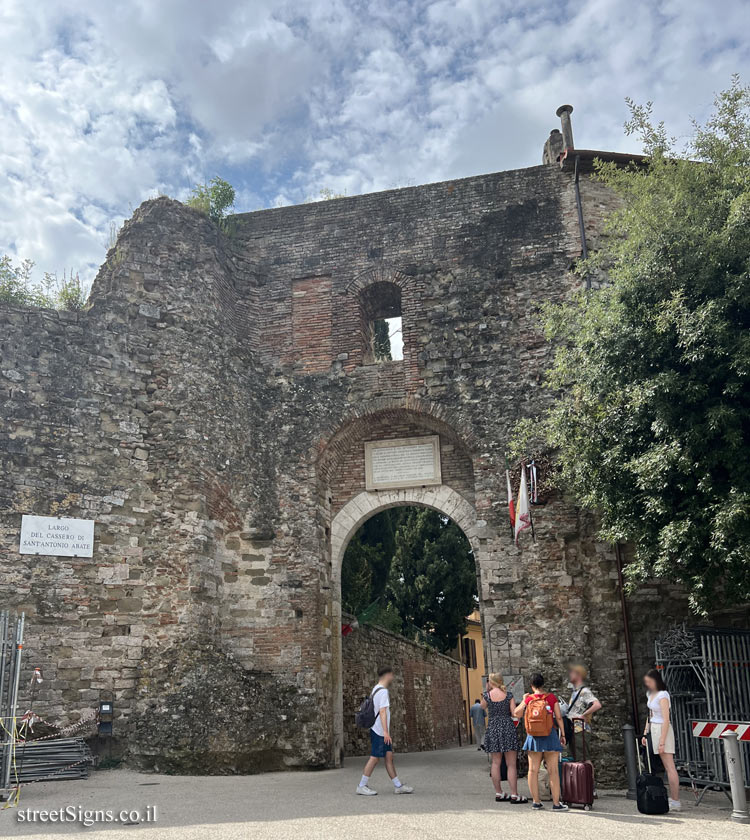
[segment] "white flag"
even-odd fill
[[[514,528],[515,543],[518,544],[520,533],[530,527],[530,513],[525,464],[522,464],[519,490],[516,508],[515,529]]]

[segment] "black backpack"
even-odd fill
[[[585,686],[581,686],[575,694],[571,698],[567,713],[562,717],[564,733],[567,744],[573,744],[575,735],[575,728],[574,723],[568,716],[579,697]]]
[[[650,754],[647,747],[646,754],[649,773],[639,772],[636,782],[637,806],[639,812],[649,815],[663,814],[669,812],[669,801],[667,791],[661,777],[651,772]],[[640,751],[637,745],[638,755],[639,771],[642,771],[640,756]]]
[[[373,698],[377,692],[385,688],[382,686],[377,686],[369,696],[364,699],[355,715],[355,723],[357,727],[365,729],[370,729],[374,724],[377,716],[375,711]]]

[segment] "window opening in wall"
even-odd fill
[[[467,637],[462,639],[463,647],[463,662],[468,668],[475,669],[477,668],[477,661],[476,644],[475,640]]]
[[[370,286],[362,292],[360,299],[363,345],[363,359],[366,364],[403,360],[403,341],[400,287],[386,281]]]

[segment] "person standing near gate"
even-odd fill
[[[643,681],[646,688],[649,714],[641,744],[649,750],[648,737],[650,733],[653,751],[659,755],[667,775],[669,787],[669,811],[681,810],[679,778],[675,765],[674,756],[676,751],[674,731],[671,722],[671,702],[670,695],[659,671],[651,668],[646,674]]]
[[[370,796],[378,794],[368,786],[371,774],[379,762],[381,758],[385,759],[386,770],[394,785],[394,794],[413,794],[413,788],[403,784],[398,777],[394,765],[392,743],[390,732],[390,724],[391,718],[389,689],[393,679],[393,669],[386,666],[378,670],[378,682],[372,690],[370,695],[373,704],[375,715],[375,721],[370,730],[371,752],[356,790],[356,794]]]
[[[513,719],[515,708],[515,701],[505,688],[501,673],[489,674],[487,689],[482,698],[482,710],[487,709],[490,716],[484,742],[486,751],[491,757],[491,777],[495,790],[495,802],[528,803],[528,798],[518,794],[517,777],[518,737]],[[502,790],[501,775],[501,764],[505,756],[508,783],[511,791],[510,796]]]
[[[477,744],[477,749],[481,751],[486,729],[486,713],[479,699],[475,699],[474,703],[470,709],[470,714],[473,728]]]
[[[587,670],[582,664],[572,664],[569,670],[569,678],[571,690],[571,696],[567,707],[563,709],[566,740],[571,754],[575,747],[573,741],[576,730],[575,719],[583,719],[583,730],[581,736],[585,743],[585,751],[587,755],[591,754],[590,746],[591,738],[591,717],[602,708],[602,704],[594,695],[586,681],[588,675]]]

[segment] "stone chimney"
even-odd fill
[[[569,105],[561,105],[556,111],[556,115],[560,117],[562,130],[563,148],[564,151],[574,148],[573,136],[570,115],[573,111],[573,106]]]
[[[544,145],[542,164],[553,164],[557,162],[559,157],[563,151],[563,135],[559,129],[553,129]]]

